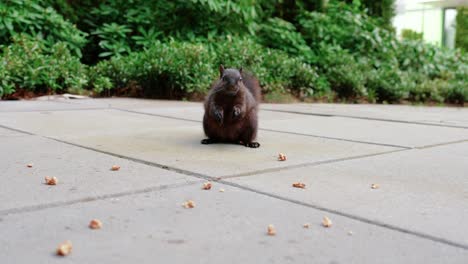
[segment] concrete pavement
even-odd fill
[[[200,103],[111,98],[102,99],[65,100],[61,99],[9,102],[0,102],[0,178],[0,263],[323,263],[468,263],[468,108],[375,105],[297,104],[284,105],[264,104],[260,113],[259,150],[231,145],[201,145],[203,108]],[[63,240],[72,240],[73,253],[66,257],[54,256],[54,249]],[[103,221],[102,230],[91,230],[86,226],[93,217]],[[60,180],[57,186],[43,185],[44,176],[55,176]],[[277,236],[268,236],[265,231],[270,223],[277,228]],[[323,216],[328,216],[334,224],[331,228],[321,227]],[[195,200],[196,208],[186,209],[180,205],[187,200]],[[208,191],[201,189],[202,183],[211,180],[214,187]],[[306,189],[292,188],[294,182],[306,182]],[[279,151],[288,155],[285,162],[276,161]],[[115,164],[122,166],[118,172],[109,170]],[[380,188],[371,190],[371,184],[379,184]],[[304,228],[303,223],[310,223],[310,228]]]

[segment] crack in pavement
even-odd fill
[[[287,170],[299,168],[310,167],[318,166],[318,165],[334,163],[339,162],[359,159],[364,158],[377,156],[384,155],[397,152],[407,151],[409,149],[398,149],[396,150],[386,151],[382,152],[367,154],[341,158],[312,162],[297,164],[281,167],[264,169],[236,174],[233,174],[219,177],[217,178],[228,179],[242,177],[256,175],[264,174],[273,172],[277,172]]]
[[[4,111],[0,111],[0,113],[38,113],[55,112],[74,111],[80,111],[99,110],[107,110],[110,108],[108,107],[96,107],[94,108],[77,108],[57,109],[53,109],[33,110],[29,110],[9,111],[11,110]]]
[[[433,148],[443,146],[449,145],[462,143],[467,142],[468,142],[468,139],[461,139],[463,140],[452,141],[450,142],[440,143],[429,145],[424,146],[416,147],[416,149],[422,149]]]
[[[198,184],[202,181],[196,180],[198,181],[191,181],[183,183],[171,184],[163,185],[148,187],[142,189],[132,190],[115,193],[93,196],[64,201],[35,205],[21,207],[2,210],[0,210],[0,215],[7,215],[23,213],[37,211],[46,209],[72,205],[80,203],[84,203],[114,198],[118,198],[123,197],[151,192],[184,187]]]

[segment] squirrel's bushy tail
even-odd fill
[[[255,99],[257,103],[260,103],[261,99],[261,89],[259,83],[259,81],[252,75],[248,73],[243,71],[242,74],[243,82],[244,84],[248,89],[251,93]]]

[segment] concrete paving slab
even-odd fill
[[[93,111],[34,113],[0,114],[0,123],[11,127],[20,129],[101,150],[203,174],[215,177],[220,177],[229,175],[315,162],[319,162],[382,153],[399,149],[397,148],[365,144],[264,131],[260,131],[259,140],[262,145],[259,149],[251,149],[236,145],[201,145],[200,140],[204,137],[201,124],[172,119],[136,114],[114,110],[103,110]],[[278,153],[287,151],[291,160],[287,163],[277,162]]]
[[[0,212],[16,210],[26,207],[30,208],[39,207],[56,203],[65,204],[71,201],[91,199],[108,195],[113,195],[121,193],[136,192],[147,189],[189,183],[197,180],[194,178],[142,164],[135,163],[130,161],[35,136],[26,135],[21,137],[6,137],[0,136],[0,176],[2,183],[0,187]],[[59,183],[55,186],[48,186],[43,183],[46,176],[58,178]],[[114,165],[122,166],[119,171],[111,171],[110,168]],[[33,164],[33,168],[28,168],[26,164]]]
[[[449,142],[464,140],[468,139],[468,130],[461,128],[433,126],[417,124],[399,123],[382,121],[358,119],[353,119],[341,117],[329,117],[305,115],[277,112],[264,111],[259,111],[260,129],[288,132],[324,137],[366,142],[378,144],[385,144],[408,148],[428,146]],[[146,107],[127,109],[131,111],[159,116],[166,116],[176,118],[187,119],[201,122],[203,115],[203,110],[201,106],[169,107]]]
[[[229,179],[229,181],[257,190],[270,193],[325,208],[418,232],[450,240],[468,246],[468,229],[464,228],[468,218],[468,142],[420,150],[410,150],[392,153],[384,155],[315,166],[245,177]],[[305,182],[307,189],[291,188],[293,182]],[[380,189],[371,189],[371,184],[380,184]]]
[[[273,117],[262,119],[261,127],[266,129],[327,137],[336,138],[381,144],[386,144],[405,147],[421,147],[435,145],[443,143],[468,140],[468,130],[462,128],[431,126],[415,124],[401,123],[371,120],[354,119],[339,117],[325,117],[301,115],[287,113],[271,112],[263,111],[260,117],[271,116]]]
[[[74,110],[92,109],[101,108],[107,108],[103,105],[98,106],[96,105],[77,104],[70,102],[73,100],[56,100],[44,101],[28,100],[23,101],[0,101],[0,112],[20,112],[41,111]]]
[[[335,225],[327,229],[319,226],[324,212],[227,186],[214,184],[212,191],[202,191],[199,186],[190,186],[111,199],[75,204],[70,206],[1,216],[0,261],[4,263],[190,263],[389,263],[467,263],[468,251],[408,234],[360,222],[328,213]],[[74,246],[71,255],[64,257],[54,256],[58,243],[70,239]],[[86,226],[93,217],[103,221],[103,229],[91,230]],[[187,198],[196,201],[196,208],[186,210],[180,206]],[[266,236],[267,224],[274,224],[277,230],[277,236]],[[301,226],[307,221],[312,225],[307,230]],[[226,189],[223,194],[216,190],[221,187]],[[353,235],[348,235],[348,231],[353,231]]]
[[[262,104],[262,108],[266,110],[285,111],[295,112],[308,114],[329,115],[346,116],[351,117],[375,119],[382,119],[409,122],[423,123],[447,126],[458,126],[468,128],[468,108],[458,107],[444,107],[436,106],[432,107],[422,106],[392,105],[377,105],[355,104],[333,104],[315,103],[313,104]]]

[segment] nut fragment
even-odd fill
[[[326,215],[323,219],[322,224],[324,227],[328,227],[327,228],[332,226],[332,222]]]
[[[267,234],[271,236],[272,236],[276,235],[276,231],[273,225],[271,223],[269,226],[268,224],[267,230]]]
[[[353,231],[348,231],[348,235],[351,236],[353,235]]]
[[[58,179],[55,177],[45,177],[45,183],[48,185],[56,185],[58,183]]]
[[[310,223],[306,223],[304,224],[303,225],[304,228],[309,228],[310,227]]]
[[[188,209],[189,208],[194,208],[195,206],[195,202],[191,200],[186,201],[183,205],[184,207]]]
[[[89,224],[89,228],[94,229],[98,229],[102,228],[102,223],[101,221],[97,219],[92,219],[94,220],[91,220]]]
[[[222,188],[218,190],[220,191],[218,192],[224,192],[226,191]]]
[[[29,168],[32,168],[33,166],[33,164],[29,163],[31,164],[27,164],[28,169]]]
[[[306,185],[304,183],[296,182],[297,183],[293,183],[292,186],[296,188],[300,188],[304,189]]]
[[[120,170],[120,166],[116,165],[113,165],[111,168],[112,171],[116,171]]]
[[[212,186],[211,182],[205,182],[203,185],[203,189],[206,190],[210,190]]]
[[[287,158],[286,157],[283,153],[279,153],[278,158],[279,161],[286,161]]]
[[[61,256],[65,256],[71,253],[72,249],[72,243],[70,241],[66,241],[62,243],[57,247],[56,254]]]
[[[379,184],[372,184],[371,187],[373,189],[379,189],[380,185],[379,187]]]

